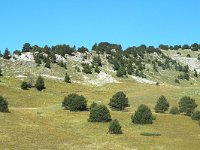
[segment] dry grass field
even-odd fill
[[[160,95],[165,95],[170,103],[170,106],[177,106],[180,98],[186,95],[196,99],[198,106],[200,106],[200,97],[199,99],[200,90],[198,86],[189,86],[181,87],[166,85],[160,85],[160,86],[144,84],[140,84],[128,79],[116,84],[107,84],[103,86],[96,87],[78,84],[65,84],[64,82],[60,81],[45,79],[46,88],[43,92],[39,92],[33,88],[29,90],[21,90],[20,87],[21,81],[12,77],[0,77],[0,95],[4,96],[9,103],[10,113],[0,113],[0,149],[21,149],[76,149],[74,150],[83,149],[114,149],[112,150],[121,149],[127,149],[139,150],[143,149],[162,150],[175,150],[173,149],[188,150],[190,149],[195,150],[199,149],[200,143],[200,127],[196,121],[194,121],[189,117],[182,115],[172,115],[168,113],[164,114],[153,114],[157,117],[152,125],[135,125],[131,123],[131,116],[140,104],[145,104],[149,106],[154,113],[154,109],[155,103]],[[65,96],[66,96],[70,93],[75,93],[86,96],[89,106],[93,101],[102,103],[107,105],[111,96],[118,91],[123,91],[129,98],[130,107],[125,112],[111,111],[112,119],[118,119],[122,127],[123,135],[111,135],[107,133],[109,123],[89,123],[87,120],[90,112],[70,112],[62,109],[61,104]],[[156,137],[139,135],[144,132],[154,132],[162,134]]]

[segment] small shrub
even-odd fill
[[[1,68],[0,69],[0,76],[3,76]]]
[[[121,91],[119,92],[118,92],[112,96],[111,100],[110,98],[109,106],[114,109],[116,110],[120,110],[119,111],[126,109],[124,108],[129,106],[128,101],[128,99],[125,94]]]
[[[71,80],[68,74],[66,73],[65,75],[64,82],[69,83],[71,83]]]
[[[21,89],[26,90],[28,89],[28,83],[24,81],[21,83]]]
[[[197,105],[194,99],[193,99],[188,96],[185,96],[181,98],[179,102],[179,109],[181,113],[184,113],[189,116],[193,113],[194,109],[198,106]]]
[[[175,106],[170,109],[170,114],[177,115],[175,114],[180,114],[180,112],[178,108],[179,107],[175,107]]]
[[[140,105],[135,113],[136,114],[133,114],[131,118],[132,118],[132,122],[135,124],[151,124],[153,123],[152,119],[153,121],[153,116],[151,111],[149,107],[143,104],[141,105]]]
[[[109,131],[107,131],[111,134],[122,134],[122,131],[121,126],[118,121],[119,120],[114,119],[116,120],[111,121],[109,125]]]
[[[40,76],[39,76],[36,82],[35,86],[38,91],[43,91],[41,90],[45,89],[45,86],[43,78]]]
[[[91,122],[107,122],[111,121],[111,116],[109,111],[107,107],[103,105],[98,105],[96,106],[92,108],[91,108],[89,117],[88,121]]]
[[[186,57],[191,57],[191,55],[189,54],[187,54]]]
[[[158,113],[163,113],[168,110],[169,106],[169,102],[167,100],[164,96],[162,96],[158,98],[155,108],[155,112]]]
[[[0,112],[9,112],[8,106],[8,102],[3,98],[5,97],[0,96]]]
[[[198,110],[194,112],[191,117],[192,117],[193,120],[199,120],[200,122],[200,111]]]
[[[62,101],[62,106],[66,108],[65,109],[72,111],[83,111],[87,110],[87,102],[85,97],[81,95],[81,96],[71,93],[73,94],[69,94],[66,98],[65,96],[63,103]]]

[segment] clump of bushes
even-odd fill
[[[65,96],[63,103],[62,101],[62,105],[66,110],[75,111],[83,111],[87,110],[87,101],[85,97],[81,95],[81,96],[71,93],[73,94],[69,94],[66,98]]]
[[[125,94],[121,91],[119,92],[118,92],[112,96],[112,99],[111,97],[110,101],[108,105],[115,110],[119,110],[119,111],[123,110],[127,107],[129,106],[128,101],[128,99]]]
[[[158,113],[163,113],[168,110],[169,106],[169,103],[165,97],[165,95],[164,97],[163,95],[159,97],[156,104],[155,108],[155,112]]]
[[[136,124],[152,124],[153,122],[153,116],[151,111],[149,107],[143,104],[139,106],[135,113],[136,114],[133,114],[131,118],[133,123]]]
[[[3,96],[0,96],[0,112],[9,112],[8,106],[8,102],[5,100]]]
[[[90,109],[90,112],[88,121],[91,122],[108,122],[112,120],[111,117],[110,113],[108,109],[105,105],[97,105],[95,106]]]
[[[112,121],[111,121],[109,125],[109,131],[107,131],[111,134],[122,134],[122,131],[121,126],[118,120],[116,119]]]

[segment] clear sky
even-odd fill
[[[37,44],[38,46],[62,44],[76,45],[78,47],[84,45],[90,49],[95,42],[100,42],[104,41],[108,42],[121,44],[123,48],[127,48],[129,46],[145,44],[157,46],[162,43],[171,45],[178,44],[191,44],[195,42],[200,43],[200,0],[0,0],[0,49],[2,52],[7,48],[12,51],[17,49],[21,49],[23,44],[27,42],[33,45]]]

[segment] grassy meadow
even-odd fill
[[[1,122],[0,125],[0,149],[54,149],[98,149],[102,150],[109,149],[123,149],[127,150],[131,149],[136,150],[148,149],[157,150],[175,149],[186,150],[190,149],[194,150],[199,149],[200,143],[200,127],[196,121],[194,121],[189,117],[181,115],[161,114],[153,114],[157,117],[152,125],[134,125],[131,121],[131,116],[140,104],[145,104],[149,106],[154,113],[154,107],[158,97],[164,94],[170,103],[170,107],[174,106],[178,106],[178,102],[181,97],[187,95],[195,99],[199,110],[200,102],[200,97],[199,99],[200,90],[198,86],[193,85],[184,86],[160,85],[160,86],[144,84],[140,84],[128,79],[124,80],[117,84],[105,84],[107,85],[97,87],[80,84],[65,84],[64,82],[56,80],[45,79],[46,90],[39,92],[33,88],[29,90],[21,90],[20,85],[22,81],[12,77],[0,77],[0,95],[4,96],[9,103],[10,113],[0,113]],[[107,133],[109,123],[89,123],[87,120],[90,112],[70,112],[62,109],[61,104],[65,96],[71,93],[75,93],[86,96],[88,102],[88,106],[94,101],[99,103],[108,104],[110,98],[118,91],[123,91],[129,98],[130,107],[125,112],[111,111],[112,119],[118,119],[122,127],[123,135],[111,135]],[[145,132],[150,132],[160,133],[162,136],[144,136],[140,134]]]

